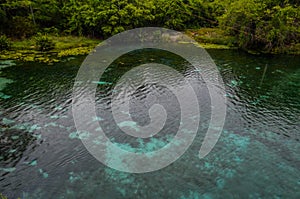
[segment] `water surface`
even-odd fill
[[[1,60],[0,74],[0,192],[11,198],[129,198],[300,198],[300,82],[300,57],[281,55],[250,55],[239,51],[223,50],[208,50],[217,65],[225,83],[228,108],[226,122],[219,141],[211,153],[203,159],[198,159],[198,154],[204,134],[209,123],[210,101],[204,84],[199,80],[199,89],[202,99],[199,103],[201,110],[201,123],[197,136],[192,145],[180,159],[164,169],[154,172],[142,174],[133,174],[116,171],[103,165],[90,155],[79,139],[87,135],[77,133],[71,113],[72,89],[76,75],[84,57],[71,58],[55,65],[46,65],[35,63],[21,63]],[[162,54],[154,51],[141,52],[137,51],[119,59],[106,71],[97,88],[97,117],[94,122],[100,122],[111,140],[127,150],[137,149],[142,147],[129,136],[122,133],[114,122],[109,109],[114,85],[124,73],[140,63],[157,62],[169,65],[182,73],[187,77],[192,76],[199,71],[193,71],[187,63],[171,55],[162,56]],[[145,150],[155,150],[165,145],[175,135],[180,117],[178,103],[172,93],[151,84],[144,84],[134,93],[130,113],[139,124],[146,125],[149,121],[148,109],[153,104],[153,100],[145,100],[147,95],[155,95],[163,99],[161,103],[167,106],[168,117],[166,125],[156,138],[155,145],[151,145]],[[177,84],[176,80],[169,84]]]

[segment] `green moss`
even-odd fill
[[[198,46],[206,49],[233,49],[235,48],[231,47],[224,45],[217,44],[205,43],[199,43]]]
[[[202,29],[191,30],[187,30],[186,33],[188,35],[197,41],[201,47],[208,49],[231,49],[236,48],[235,39],[234,37],[230,36],[227,35],[223,30],[216,28],[200,28]]]
[[[35,49],[35,43],[34,39],[27,39],[25,40],[16,40],[12,42],[12,49],[17,50],[31,50]]]
[[[62,56],[63,57],[79,55],[86,55],[92,51],[100,41],[100,40],[81,37],[69,36],[55,37],[57,36],[49,36],[49,39],[55,44],[53,49],[47,52],[41,52],[37,50],[37,46],[36,42],[34,38],[23,40],[16,40],[12,41],[11,50],[7,51],[3,51],[0,55],[0,60],[17,60],[27,62],[37,62],[51,64],[61,61]]]
[[[298,44],[293,44],[289,46],[287,46],[284,50],[287,54],[291,54],[300,55],[300,43],[296,43]]]
[[[90,53],[94,47],[79,47],[75,48],[62,50],[58,53],[58,56],[59,58],[69,56],[81,55],[85,55]]]
[[[55,49],[61,50],[65,49],[69,49],[83,47],[95,47],[98,43],[99,45],[100,40],[87,38],[83,37],[66,36],[64,37],[53,37],[53,39],[56,44]]]

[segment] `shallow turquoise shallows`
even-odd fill
[[[250,55],[239,51],[227,50],[212,50],[208,51],[218,67],[225,83],[227,102],[227,117],[221,136],[213,150],[204,159],[199,159],[198,153],[210,120],[210,99],[204,83],[201,79],[201,70],[193,70],[188,63],[175,55],[149,49],[132,52],[117,59],[105,72],[97,84],[96,107],[97,116],[91,122],[98,122],[111,141],[124,150],[141,153],[158,150],[173,139],[180,122],[180,108],[176,97],[165,88],[152,84],[141,85],[134,93],[130,106],[130,115],[134,121],[126,121],[116,124],[110,110],[112,93],[119,92],[113,89],[121,76],[132,68],[144,63],[154,62],[171,66],[188,78],[199,74],[199,81],[195,86],[199,101],[201,122],[195,140],[189,148],[177,161],[158,171],[141,174],[126,173],[114,170],[97,161],[87,150],[80,139],[88,139],[90,132],[76,132],[72,114],[72,89],[77,72],[85,57],[77,57],[52,65],[46,65],[35,63],[23,63],[11,61],[0,61],[0,193],[11,199],[19,197],[23,199],[50,199],[97,198],[104,199],[127,198],[171,199],[258,198],[300,198],[300,57],[283,55]],[[148,125],[150,120],[148,110],[155,103],[147,98],[147,94],[158,95],[159,102],[167,106],[166,110],[168,114],[165,127],[152,138],[143,140],[134,138],[122,132],[119,127],[138,128],[138,125]],[[138,75],[150,75],[146,72]],[[152,81],[159,83],[159,78]],[[176,85],[176,81],[169,83]]]

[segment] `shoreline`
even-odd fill
[[[36,49],[35,42],[33,38],[21,40],[11,40],[11,49],[7,51],[2,51],[0,55],[0,60],[15,60],[25,62],[36,62],[49,64],[53,64],[61,61],[65,58],[71,56],[83,55],[87,55],[98,45],[102,42],[100,39],[88,38],[89,37],[67,36],[49,36],[49,38],[56,44],[52,50],[44,52],[39,51]],[[286,47],[283,52],[276,51],[276,49],[272,52],[266,52],[255,50],[247,50],[238,48],[235,42],[234,37],[226,35],[222,30],[215,28],[200,28],[202,29],[187,30],[183,32],[198,42],[199,46],[205,49],[241,50],[248,52],[250,54],[279,54],[300,55],[300,45],[297,44],[293,47]]]

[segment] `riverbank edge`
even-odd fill
[[[250,54],[270,54],[277,55],[281,54],[296,55],[300,55],[300,43],[298,43],[280,48],[275,48],[270,51],[255,49],[248,49],[240,48],[237,43],[237,39],[233,36],[228,35],[225,31],[219,28],[202,28],[200,29],[194,29],[186,30],[185,33],[191,37],[196,41],[200,44],[199,45],[206,49],[238,49],[246,52]]]
[[[35,42],[33,38],[21,40],[11,40],[11,49],[8,51],[2,51],[0,55],[0,60],[15,60],[25,62],[36,62],[49,64],[53,64],[62,60],[67,57],[72,56],[83,55],[87,55],[98,45],[102,42],[100,39],[88,38],[89,37],[66,36],[48,36],[55,44],[54,49],[46,52],[41,52],[36,49]],[[222,30],[215,28],[200,28],[202,29],[187,30],[183,32],[199,43],[199,46],[205,49],[219,49],[226,50],[239,49],[235,42],[235,38],[231,36],[226,35]],[[288,47],[280,51],[267,52],[261,51],[245,50],[251,54],[283,54],[300,55],[300,44],[298,45]]]
[[[54,44],[54,49],[44,52],[37,50],[36,42],[35,42],[34,38],[25,39],[21,40],[11,40],[11,46],[10,50],[0,52],[0,60],[15,60],[25,62],[36,62],[50,64],[50,65],[61,61],[70,56],[85,55],[89,54],[97,45],[101,43],[101,40],[92,38],[85,37],[71,36],[53,36],[49,35],[48,37]]]

